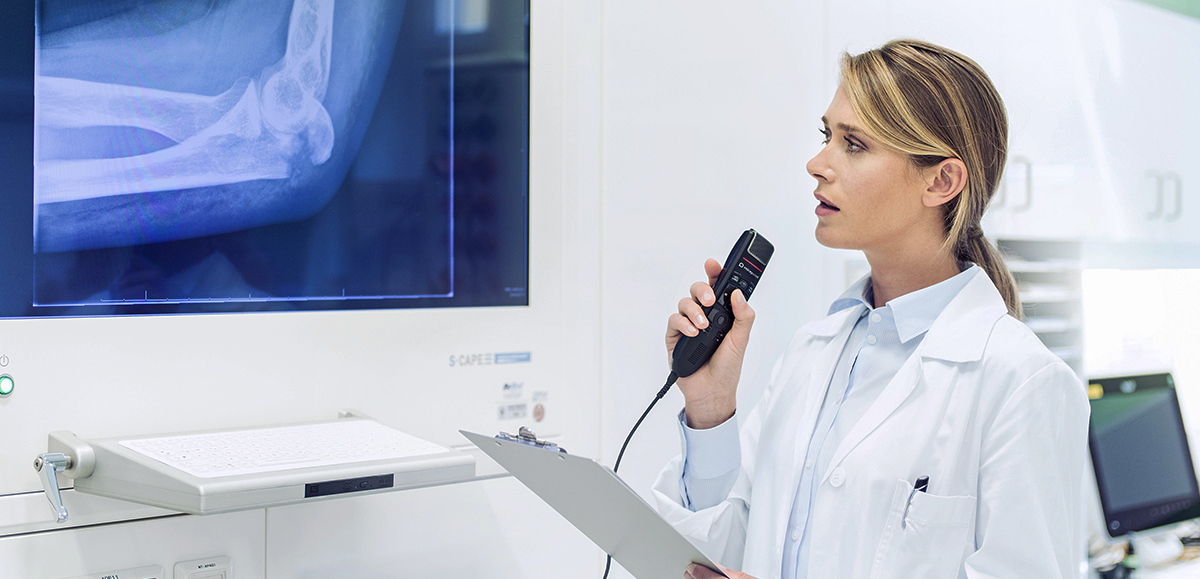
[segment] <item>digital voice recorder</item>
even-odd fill
[[[679,377],[689,376],[705,364],[716,350],[733,324],[734,318],[730,301],[734,289],[740,289],[745,298],[749,299],[773,253],[773,245],[764,237],[752,228],[743,233],[729,255],[713,287],[716,302],[711,306],[702,308],[710,324],[694,337],[682,336],[673,348],[672,371]]]

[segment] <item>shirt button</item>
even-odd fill
[[[877,342],[877,337],[873,335],[869,335],[867,338],[867,342],[871,345],[875,345]]]
[[[881,315],[877,313],[873,313],[871,316],[870,320],[877,323],[881,321]]]
[[[832,472],[830,476],[830,484],[836,488],[842,486],[845,481],[845,474],[843,469],[839,467]]]
[[[805,468],[812,468],[814,464],[815,463],[811,460],[810,460],[805,463]]]
[[[791,535],[791,539],[794,541],[799,541],[801,536],[799,531],[794,529]]]

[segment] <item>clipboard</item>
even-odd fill
[[[561,451],[459,430],[462,434],[565,518],[637,579],[682,579],[688,563],[696,563],[720,572],[715,564],[665,520],[609,468],[587,458],[571,455]]]

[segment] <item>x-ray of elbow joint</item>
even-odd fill
[[[187,239],[302,219],[322,209],[337,190],[354,159],[383,84],[405,4],[384,0],[226,0],[162,2],[42,0],[39,4],[38,71],[35,87],[35,249],[40,252],[73,251]]]

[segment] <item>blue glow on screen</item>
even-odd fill
[[[524,3],[491,3],[484,27],[467,34],[437,32],[435,0],[186,0],[146,3],[129,0],[41,0],[32,7],[5,7],[6,59],[0,72],[0,161],[10,178],[2,190],[0,316],[105,315],[315,309],[520,305],[528,304],[528,70],[527,9]]]

